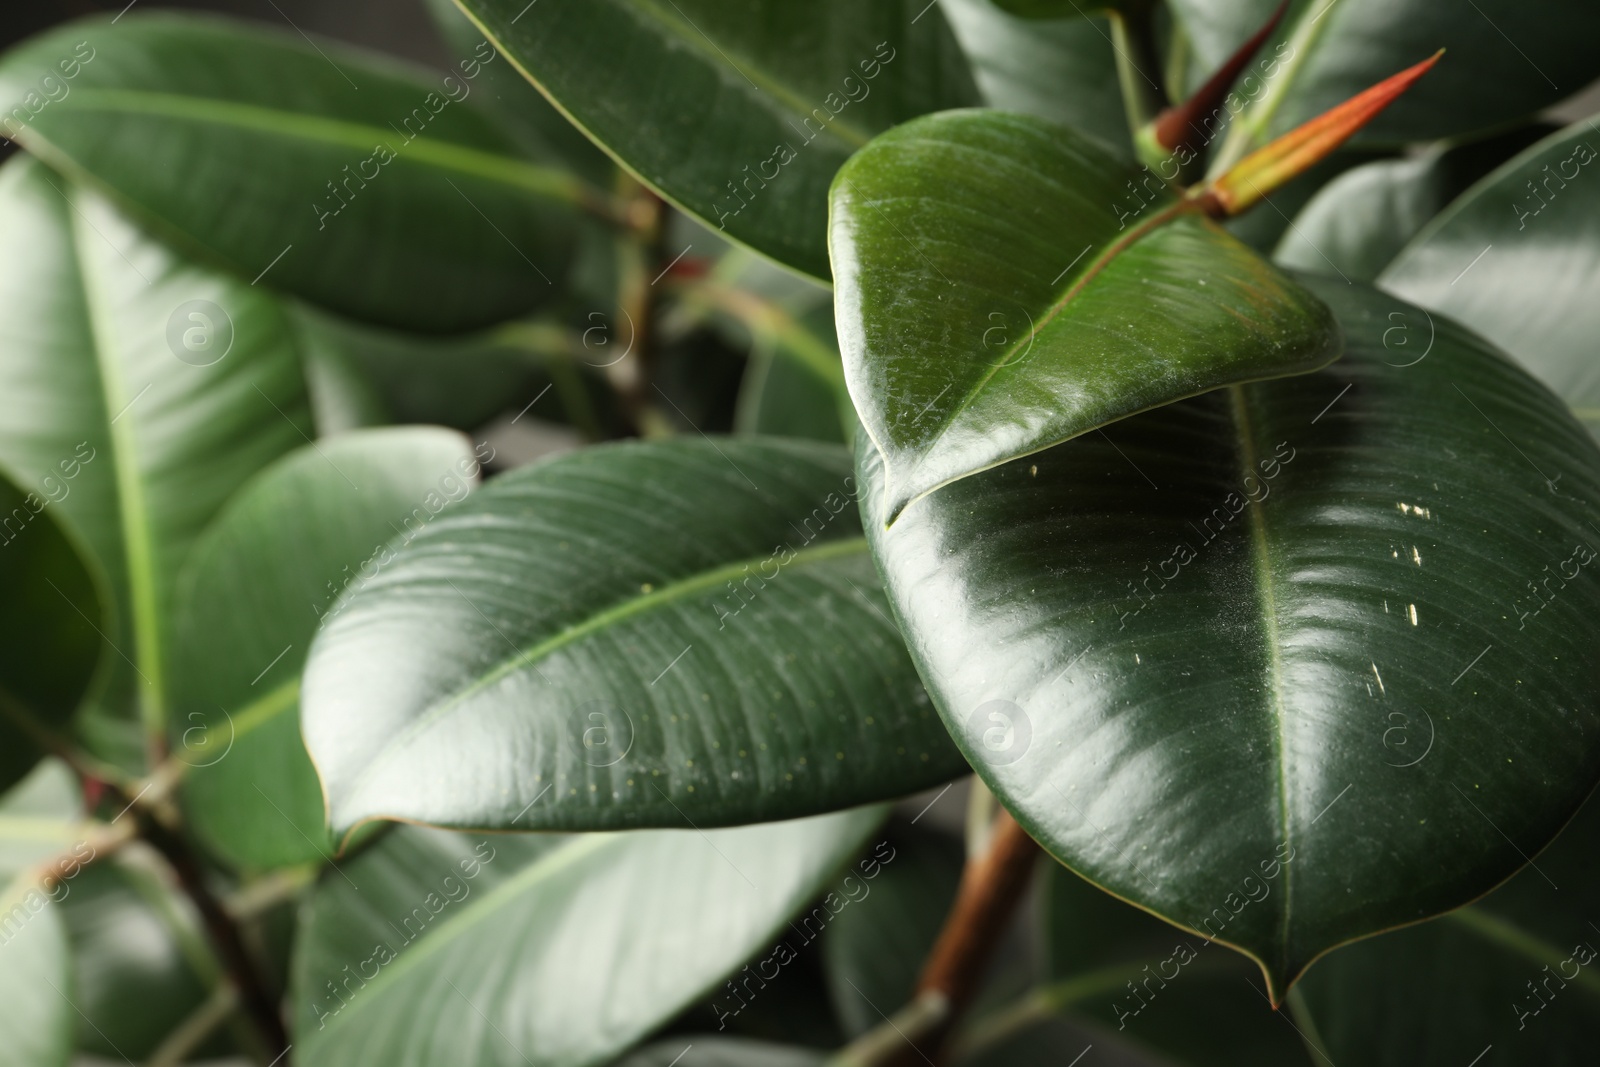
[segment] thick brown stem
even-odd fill
[[[142,836],[171,866],[180,884],[199,912],[222,965],[239,994],[240,1003],[251,1020],[270,1056],[276,1056],[288,1049],[288,1036],[276,999],[262,978],[262,971],[245,946],[238,928],[232,918],[206,884],[204,872],[191,849],[178,833],[167,826],[150,810],[141,808],[138,812]]]
[[[936,1051],[977,992],[991,956],[1026,891],[1039,847],[1006,810],[1001,810],[992,829],[987,850],[967,863],[955,902],[938,939],[925,964],[917,989],[918,996],[940,995],[949,1006],[942,1026],[931,1035],[928,1042]]]

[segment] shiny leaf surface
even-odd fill
[[[823,0],[798,6],[785,0],[756,0],[736,8],[710,0],[591,0],[579,5],[528,5],[511,0],[464,0],[463,7],[549,98],[635,176],[712,227],[801,272],[828,279],[826,232],[828,185],[845,159],[881,131],[920,114],[979,102],[967,63],[939,12],[916,0],[863,4],[853,0]]]
[[[1594,784],[1600,736],[1593,658],[1599,578],[1585,501],[1600,499],[1600,451],[1544,388],[1469,332],[1438,315],[1433,355],[1405,367],[1382,343],[1396,313],[1421,326],[1422,310],[1373,291],[1334,282],[1314,286],[1336,311],[1350,347],[1345,359],[1322,373],[1216,391],[944,489],[909,509],[893,529],[868,531],[908,643],[944,719],[980,774],[1038,841],[1085,878],[1183,927],[1245,951],[1263,965],[1276,1000],[1318,955],[1344,942],[1460,905],[1508,876],[1551,839]],[[881,502],[885,482],[877,456],[862,449],[863,508]]]
[[[512,138],[469,102],[474,80],[461,68],[442,78],[370,54],[246,23],[134,12],[115,22],[82,21],[36,38],[0,59],[0,99],[25,101],[24,121],[0,120],[6,134],[67,173],[113,195],[165,235],[237,272],[359,318],[433,331],[488,325],[549,300],[571,240],[572,212],[596,195],[562,169],[529,161]]]
[[[1589,1038],[1600,1024],[1600,931],[1595,927],[1594,904],[1600,897],[1600,863],[1596,863],[1594,843],[1600,833],[1600,804],[1591,801],[1547,851],[1486,899],[1435,920],[1342,949],[1317,966],[1300,989],[1304,1002],[1296,1007],[1318,1030],[1333,1062],[1370,1064],[1374,1067],[1435,1067],[1478,1060],[1477,1067],[1504,1067],[1535,1063],[1552,1067],[1576,1067],[1590,1060]]]
[[[396,818],[464,828],[575,829],[726,824],[807,814],[907,794],[962,773],[964,766],[930,706],[887,613],[855,512],[848,454],[836,446],[776,439],[685,440],[588,449],[503,475],[390,553],[379,573],[343,598],[317,637],[304,677],[303,728],[339,832],[371,818]]]
[[[1416,303],[1459,319],[1510,351],[1569,404],[1592,431],[1600,435],[1600,363],[1595,360],[1595,338],[1600,331],[1600,134],[1589,121],[1581,121],[1527,149],[1459,197],[1403,249],[1378,280],[1382,287]]]
[[[327,875],[309,904],[295,957],[295,1012],[306,1067],[430,1067],[443,1061],[467,1067],[526,1065],[581,1067],[604,1063],[686,1006],[711,994],[717,981],[782,936],[786,921],[832,877],[882,819],[883,809],[862,809],[795,822],[711,831],[661,831],[559,838],[543,835],[480,838],[416,828],[397,828],[338,873]]]
[[[907,504],[941,485],[1090,431],[1127,415],[1234,382],[1310,371],[1338,355],[1338,331],[1318,300],[1147,175],[1143,195],[1134,191],[1139,172],[1114,160],[1094,143],[1043,120],[1001,113],[967,111],[923,118],[882,136],[848,163],[835,182],[830,237],[836,280],[839,337],[851,396],[888,469],[888,487],[874,521],[891,521]]]
[[[27,310],[0,317],[0,461],[21,484],[40,485],[59,499],[49,509],[105,580],[115,613],[102,629],[113,647],[104,654],[108,669],[91,697],[116,714],[137,703],[153,733],[166,718],[170,685],[167,677],[173,589],[183,559],[207,522],[248,475],[307,440],[312,429],[300,356],[289,320],[274,297],[249,285],[187,264],[137,230],[101,197],[76,189],[31,159],[17,157],[0,171],[0,307]],[[73,602],[74,611],[90,617],[91,605]]]
[[[481,468],[468,440],[446,430],[413,427],[348,433],[299,450],[267,469],[242,489],[205,533],[186,570],[180,600],[172,751],[189,769],[182,787],[192,826],[213,852],[239,867],[259,870],[325,860],[338,846],[329,836],[320,784],[300,736],[299,713],[300,677],[312,637],[347,583],[363,584],[377,575],[385,545],[414,536],[443,511],[466,497]]]

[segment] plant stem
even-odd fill
[[[652,383],[656,335],[655,312],[657,304],[654,282],[666,264],[663,255],[665,206],[661,199],[643,186],[636,186],[634,213],[639,222],[634,229],[616,236],[618,293],[615,329],[630,327],[628,358],[618,359],[605,370],[622,403],[625,414],[641,437],[663,436],[668,432],[666,420],[657,412],[648,391]]]
[[[985,852],[968,858],[955,901],[924,967],[912,1002],[894,1018],[857,1039],[834,1059],[833,1063],[853,1067],[900,1067],[937,1062],[942,1047],[981,985],[991,956],[1026,891],[1039,847],[1004,809],[996,820]]]
[[[212,993],[210,997],[173,1030],[151,1054],[144,1067],[179,1067],[225,1022],[239,1004],[238,992],[231,983],[223,982]]]
[[[1149,0],[1133,0],[1120,9],[1108,12],[1111,21],[1113,50],[1130,131],[1136,142],[1142,130],[1170,103],[1159,81],[1163,69],[1155,37],[1154,4]]]
[[[261,971],[245,946],[235,922],[206,884],[204,872],[187,842],[150,810],[139,808],[137,812],[142,836],[171,866],[180,884],[199,912],[218,956],[232,984],[238,991],[240,1002],[271,1055],[287,1050],[289,1041],[279,1008],[261,976]]]

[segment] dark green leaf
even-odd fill
[[[1334,282],[1313,286],[1334,308],[1350,348],[1345,360],[1322,373],[1217,391],[941,490],[869,536],[909,643],[941,714],[983,778],[1041,844],[1085,878],[1183,927],[1245,951],[1263,966],[1277,999],[1318,954],[1349,940],[1446,910],[1485,892],[1551,839],[1594,784],[1600,723],[1592,671],[1600,581],[1585,501],[1600,500],[1600,450],[1548,392],[1481,340],[1439,316],[1433,356],[1405,367],[1382,342],[1397,320],[1423,324],[1421,310],[1361,287]],[[885,489],[881,461],[862,446],[863,508],[880,507]]]
[[[580,5],[528,5],[517,0],[462,0],[465,9],[558,107],[631,172],[687,212],[794,269],[825,279],[829,276],[825,241],[828,185],[844,160],[877,134],[916,115],[979,102],[971,73],[945,21],[922,0],[821,0],[803,5],[781,0],[753,0],[736,8],[711,0],[588,0]]]
[[[751,353],[750,364],[741,387],[735,427],[739,433],[795,437],[844,444],[847,433],[841,423],[838,394],[830,384],[796,362],[766,347]]]
[[[1349,170],[1327,183],[1301,208],[1279,242],[1273,257],[1280,265],[1316,273],[1336,273],[1356,281],[1373,282],[1407,242],[1449,202],[1498,165],[1539,138],[1550,127],[1530,126],[1488,140],[1461,145],[1435,145],[1419,156],[1373,162]],[[1281,210],[1290,210],[1279,195],[1275,202]]]
[[[470,18],[451,0],[425,0],[428,11],[446,40],[463,72],[478,68],[482,80],[475,87],[484,106],[493,110],[509,131],[516,135],[532,157],[546,160],[553,154],[600,189],[614,189],[618,176],[614,163],[513,67],[512,63],[504,60]],[[484,54],[494,56],[487,64],[481,62]]]
[[[638,1050],[618,1061],[614,1067],[822,1067],[826,1059],[825,1054],[813,1050],[740,1039],[693,1035],[682,1039],[665,1039]]]
[[[1339,334],[1325,306],[1148,175],[1142,195],[1133,184],[1140,174],[1073,132],[1040,119],[994,112],[957,112],[915,120],[877,139],[842,170],[834,186],[830,242],[835,267],[840,340],[851,397],[889,472],[873,526],[892,520],[907,504],[941,485],[1100,427],[1124,416],[1233,382],[1305,372],[1336,358]]]
[[[941,0],[940,6],[971,63],[977,83],[988,106],[1048,118],[1098,138],[1121,158],[1132,160],[1134,153],[1118,79],[1111,37],[1104,19],[1082,17],[1081,12],[1093,10],[1095,5],[1084,3],[1078,11],[1068,7],[1056,21],[1021,20],[998,9],[991,0]]]
[[[106,581],[112,625],[102,627],[112,647],[91,698],[112,717],[137,704],[151,733],[159,733],[167,716],[171,599],[179,566],[206,523],[248,475],[307,440],[311,428],[300,356],[289,320],[276,300],[258,288],[190,266],[135,229],[100,197],[74,188],[33,160],[18,156],[0,170],[0,306],[11,310],[0,323],[0,463],[22,484],[39,485],[59,496],[49,511]],[[73,601],[72,608],[90,619],[93,605]]]
[[[431,1067],[444,1062],[463,1067],[585,1067],[606,1062],[692,1002],[715,996],[714,984],[785,934],[785,922],[836,873],[883,817],[882,809],[861,809],[802,821],[706,832],[668,831],[562,837],[531,835],[477,839],[440,831],[401,827],[324,879],[310,903],[296,955],[294,1000],[300,1045],[297,1060],[309,1067]]]
[[[446,508],[466,497],[481,468],[468,440],[445,430],[415,427],[348,433],[299,450],[258,475],[228,505],[195,548],[179,597],[173,752],[189,767],[183,791],[192,826],[216,854],[241,867],[259,869],[322,861],[337,848],[329,836],[320,785],[300,737],[298,708],[300,674],[314,632],[346,583],[373,580],[386,544],[413,537]]]
[[[1596,861],[1595,842],[1600,835],[1600,803],[1591,801],[1549,849],[1486,900],[1429,922],[1341,949],[1316,966],[1302,986],[1296,1014],[1308,1015],[1333,1061],[1383,1067],[1456,1067],[1476,1061],[1474,1067],[1508,1067],[1533,1063],[1546,1067],[1578,1067],[1593,1061],[1592,1037],[1600,1026],[1600,937],[1594,904],[1600,899],[1600,864]]]
[[[0,590],[4,591],[0,609],[0,790],[12,786],[32,768],[40,755],[34,730],[40,727],[68,736],[72,717],[89,688],[104,648],[96,627],[106,624],[102,593],[73,544],[49,512],[69,484],[61,470],[50,471],[34,489],[25,491],[5,477],[0,459]]]
[[[115,23],[79,22],[36,38],[0,60],[0,99],[25,102],[0,120],[5,133],[75,178],[109,191],[168,236],[236,271],[356,317],[424,330],[464,329],[503,320],[550,299],[570,243],[574,207],[598,196],[565,171],[528,161],[511,137],[469,103],[474,67],[441,77],[337,45],[239,22],[131,12]]]
[[[102,862],[86,868],[63,885],[70,891],[59,908],[69,936],[73,959],[73,1018],[80,1052],[124,1061],[149,1057],[164,1038],[202,1004],[220,976],[189,907],[148,870]]]
[[[911,1000],[918,974],[948,915],[962,872],[965,853],[960,843],[943,834],[911,828],[895,832],[860,869],[843,882],[842,907],[824,933],[822,948],[830,994],[846,1033],[856,1036],[882,1023],[878,1008],[890,1012]]]
[[[322,778],[336,832],[373,818],[396,818],[464,828],[577,829],[724,824],[791,817],[906,794],[960,774],[964,766],[931,708],[887,614],[855,512],[848,456],[840,447],[773,439],[700,439],[588,449],[501,476],[382,559],[380,573],[347,593],[316,639],[305,674],[303,729]]]
[[[1318,115],[1368,87],[1443,48],[1447,52],[1440,64],[1356,137],[1362,144],[1392,144],[1454,136],[1504,126],[1578,92],[1600,73],[1600,53],[1588,44],[1600,34],[1600,8],[1586,0],[1561,0],[1532,7],[1514,0],[1479,0],[1460,6],[1424,0],[1301,0],[1272,40],[1263,46],[1253,70],[1236,86],[1232,110],[1247,108],[1238,132],[1259,144]],[[1173,11],[1194,45],[1196,79],[1204,78],[1270,17],[1279,0],[1172,0]]]
[[[1595,338],[1600,332],[1600,168],[1600,132],[1584,120],[1533,145],[1461,196],[1411,241],[1379,278],[1379,284],[1404,298],[1459,319],[1518,356],[1529,369],[1563,398],[1594,433],[1600,434],[1600,365],[1595,358]]]

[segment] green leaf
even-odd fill
[[[988,106],[1047,118],[1096,137],[1120,158],[1132,161],[1134,152],[1117,75],[1114,51],[1105,19],[1082,17],[1094,5],[1084,4],[1077,11],[1069,7],[1054,21],[1023,20],[1007,14],[990,0],[941,0],[940,6],[973,67],[975,79]]]
[[[299,353],[289,321],[274,297],[242,282],[190,266],[138,231],[102,198],[69,185],[33,160],[18,156],[0,171],[0,307],[12,309],[0,325],[0,464],[21,484],[61,487],[49,513],[104,578],[112,608],[104,677],[90,697],[114,717],[137,702],[150,732],[159,734],[167,714],[171,604],[178,568],[203,527],[249,474],[309,439],[310,419]],[[72,608],[90,620],[93,606],[73,600]]]
[[[1064,19],[1076,16],[1081,18],[1127,6],[1128,0],[994,0],[995,6],[1018,17],[1033,19]]]
[[[303,728],[339,833],[372,818],[395,818],[463,828],[578,829],[725,824],[792,817],[911,793],[961,773],[964,765],[933,712],[886,611],[854,509],[848,454],[843,449],[795,440],[707,439],[590,448],[503,475],[390,553],[378,575],[346,594],[317,636],[304,677]]]
[[[74,178],[109,192],[172,240],[237,272],[355,317],[435,332],[486,325],[529,309],[553,297],[572,238],[572,213],[580,203],[605,211],[602,197],[562,170],[529,161],[511,137],[469,102],[474,80],[460,69],[442,77],[344,47],[241,22],[132,12],[114,24],[83,21],[37,37],[0,60],[0,99],[23,101],[23,113],[0,118],[0,129]]]
[[[1556,133],[1518,155],[1463,194],[1407,245],[1379,278],[1379,285],[1403,298],[1457,318],[1510,351],[1569,404],[1591,431],[1600,436],[1600,377],[1594,357],[1594,338],[1600,330],[1600,302],[1595,299],[1600,277],[1600,132],[1585,120]]]
[[[100,862],[86,868],[65,884],[70,891],[59,907],[71,943],[74,976],[72,1020],[77,1030],[77,1048],[82,1052],[123,1061],[148,1058],[166,1036],[200,1006],[219,979],[213,958],[198,931],[198,916],[152,872],[127,865]],[[208,1052],[226,1051],[208,1044]]]
[[[0,1067],[66,1067],[72,1055],[77,1017],[68,998],[72,983],[70,951],[59,911],[25,879],[0,891],[0,1030],[6,1037],[0,1044]]]
[[[1276,1001],[1317,955],[1346,941],[1457,906],[1502,881],[1552,838],[1594,784],[1600,722],[1591,669],[1600,585],[1585,501],[1600,500],[1600,449],[1547,391],[1473,334],[1439,316],[1433,357],[1404,367],[1382,343],[1396,315],[1421,326],[1423,311],[1360,286],[1312,284],[1334,308],[1350,349],[1344,361],[1318,374],[1212,392],[944,489],[868,535],[914,657],[945,722],[991,789],[1044,847],[1090,881],[1181,926],[1244,951],[1263,966]],[[863,508],[880,507],[885,490],[881,461],[862,445]]]
[[[1343,948],[1318,965],[1300,988],[1296,1014],[1316,1027],[1333,1062],[1387,1067],[1465,1064],[1478,1057],[1477,1067],[1507,1067],[1524,1064],[1573,1067],[1590,1061],[1589,1041],[1600,1022],[1600,936],[1592,905],[1600,891],[1600,867],[1593,846],[1600,832],[1600,804],[1591,801],[1547,851],[1485,900],[1435,920]]]
[[[835,181],[829,239],[836,271],[837,312],[847,383],[865,427],[886,461],[889,483],[872,525],[893,520],[907,504],[941,485],[1045,448],[1137,412],[1233,382],[1306,372],[1337,357],[1338,333],[1327,310],[1311,295],[1148,176],[1143,198],[1133,188],[1138,174],[1081,136],[1040,119],[993,112],[958,112],[919,119],[886,134],[852,159]]]
[[[741,434],[795,437],[834,443],[845,443],[846,437],[839,408],[839,395],[829,383],[795,361],[764,346],[751,353],[749,367],[742,382],[735,422],[736,431]]]
[[[1411,238],[1450,201],[1511,156],[1538,139],[1549,127],[1531,125],[1485,141],[1456,145],[1438,144],[1413,157],[1372,162],[1347,171],[1325,185],[1299,211],[1277,245],[1272,258],[1282,266],[1318,273],[1336,273],[1353,280],[1372,283]],[[1277,207],[1286,207],[1279,196]]]
[[[188,768],[183,793],[192,828],[217,855],[242,868],[262,869],[323,861],[338,847],[328,834],[321,788],[300,736],[298,701],[301,670],[320,620],[349,581],[361,584],[376,579],[386,544],[416,536],[438,514],[466,497],[481,468],[469,442],[448,430],[416,427],[355,432],[300,449],[264,471],[242,489],[204,534],[185,572],[180,599],[173,752]]]
[[[814,1050],[742,1039],[700,1035],[692,1035],[679,1039],[665,1039],[638,1050],[618,1061],[614,1067],[822,1067],[827,1056]]]
[[[614,163],[520,74],[509,61],[505,61],[487,38],[453,0],[424,0],[429,13],[452,52],[462,73],[478,69],[482,80],[474,87],[483,106],[493,111],[533,158],[543,159],[555,156],[600,189],[615,189],[618,175]],[[487,64],[482,61],[482,55],[494,56]]]
[[[0,590],[5,590],[0,612],[0,790],[22,780],[40,757],[38,730],[42,728],[67,737],[72,717],[90,686],[104,646],[96,627],[105,623],[102,593],[77,550],[51,514],[52,506],[68,492],[65,470],[77,469],[71,459],[67,468],[48,472],[35,489],[25,491],[6,477],[0,460]]]
[[[1356,136],[1357,143],[1394,145],[1494,129],[1535,113],[1579,91],[1600,73],[1600,55],[1587,43],[1600,33],[1600,9],[1585,0],[1557,0],[1534,9],[1516,0],[1477,0],[1465,7],[1425,0],[1306,0],[1297,4],[1273,40],[1263,45],[1251,76],[1240,80],[1231,111],[1248,104],[1238,130],[1258,145],[1318,115],[1390,75],[1443,48],[1447,52],[1440,65]],[[1270,17],[1279,0],[1172,0],[1172,11],[1193,45],[1197,78],[1204,78]]]
[[[822,937],[822,958],[831,998],[846,1033],[855,1037],[883,1023],[878,1008],[889,1013],[910,1001],[922,966],[948,916],[963,871],[964,851],[960,843],[943,834],[908,828],[896,832],[842,882],[841,907]]]
[[[1248,962],[1206,941],[1176,929],[1098,889],[1060,866],[1050,865],[1043,896],[1048,981],[1016,1006],[974,1023],[961,1048],[994,1057],[1025,1044],[1038,1059],[1017,1055],[992,1062],[1056,1063],[1082,1049],[1082,1040],[1071,1034],[1072,1045],[1059,1043],[1059,1031],[1044,1023],[1057,1016],[1105,1032],[1165,1063],[1199,1067],[1237,1067],[1242,1064],[1310,1067],[1312,1061],[1290,1023],[1272,1009]]]
[[[922,0],[894,0],[866,5],[853,0],[825,0],[799,5],[782,0],[760,0],[735,8],[710,0],[592,0],[581,5],[529,5],[512,0],[462,0],[462,7],[549,98],[631,173],[688,213],[790,267],[822,279],[829,278],[825,235],[828,184],[847,157],[885,129],[920,114],[979,102],[966,62],[942,17]]]
[[[0,797],[0,883],[9,883],[30,868],[70,849],[85,837],[88,827],[84,820],[83,806],[77,781],[66,765],[54,759],[47,759],[38,764],[25,778]],[[0,915],[0,938],[10,933]]]
[[[446,1062],[467,1067],[536,1063],[543,1067],[584,1067],[605,1062],[692,1003],[714,996],[714,984],[786,933],[785,922],[830,879],[882,820],[883,809],[861,809],[802,821],[706,832],[674,831],[556,837],[537,835],[476,839],[441,831],[401,827],[323,880],[308,906],[296,954],[294,994],[300,1061],[308,1067],[418,1067]],[[607,935],[597,939],[594,922],[604,920]]]

